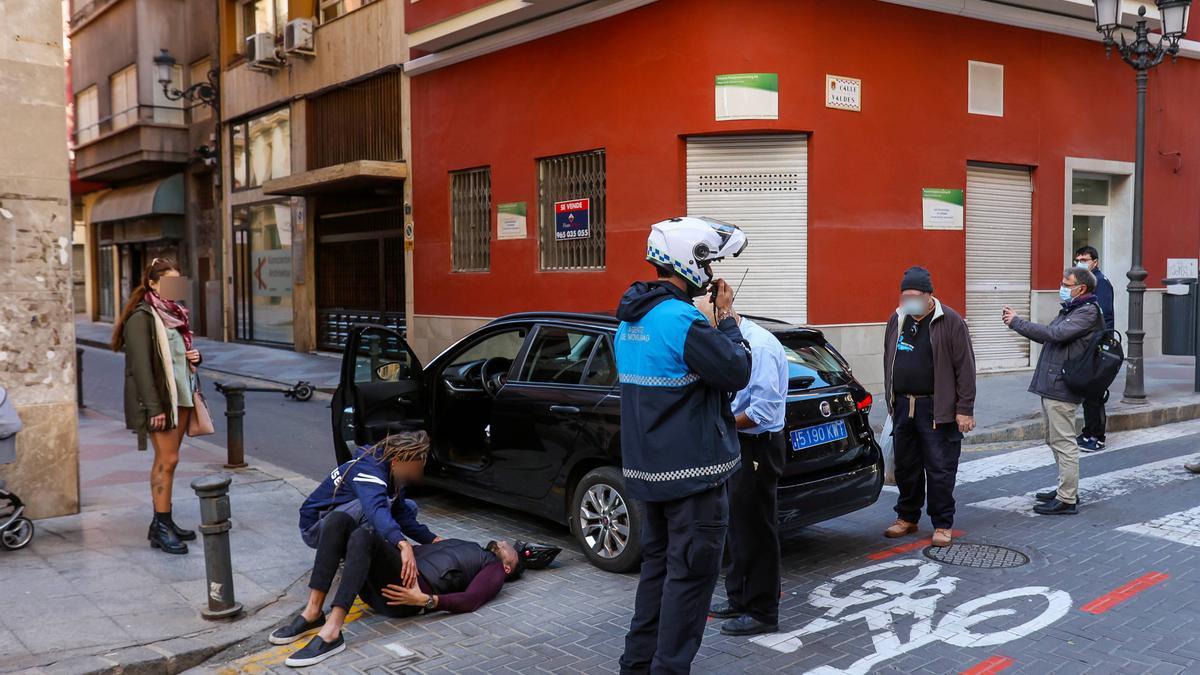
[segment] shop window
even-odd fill
[[[972,61],[968,61],[968,112],[974,114],[1003,117],[1004,111],[1003,100],[1004,82],[1004,65]]]
[[[111,127],[114,131],[124,128],[138,120],[137,66],[134,64],[110,76]]]
[[[156,123],[184,125],[184,99],[172,100],[167,97],[160,83],[156,83],[153,92],[153,118]],[[182,76],[183,70],[181,65],[174,65],[172,69],[172,76],[170,86],[174,89],[180,90],[184,89]]]
[[[231,125],[231,152],[233,189],[243,189],[261,186],[263,182],[290,174],[290,119],[289,108],[283,107],[256,117]]]
[[[291,208],[287,201],[279,201],[233,208],[234,252],[234,285],[235,337],[239,340],[285,344],[293,344],[292,279],[292,237]]]
[[[208,74],[211,69],[211,60],[206,57],[190,65],[189,70],[189,86],[208,81]],[[194,123],[209,120],[212,116],[212,107],[206,104],[200,103],[196,103],[191,106],[190,111],[191,122]]]
[[[490,267],[491,217],[491,191],[490,168],[479,168],[470,170],[451,172],[452,248],[452,271],[457,272],[487,271]]]
[[[89,142],[98,136],[99,127],[98,104],[98,90],[94,84],[76,95],[74,116],[75,122],[76,143],[81,144]]]
[[[606,192],[605,151],[600,149],[584,152],[545,158],[538,161],[539,214],[539,253],[541,270],[603,269],[605,265],[605,196]],[[586,218],[586,228],[578,225]]]
[[[321,22],[327,22],[367,5],[372,3],[376,0],[321,0],[320,4],[321,16]]]
[[[1090,245],[1100,253],[1100,259],[1104,259],[1104,238],[1105,224],[1110,214],[1110,179],[1106,176],[1099,176],[1075,173],[1072,178],[1071,233],[1072,248],[1065,253],[1070,256],[1081,247]]]

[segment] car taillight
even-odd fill
[[[857,409],[860,411],[868,411],[873,403],[873,399],[871,395],[867,393],[864,398],[857,402]]]

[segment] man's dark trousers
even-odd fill
[[[720,569],[724,541],[728,524],[729,504],[726,483],[677,500],[662,502],[642,502],[644,520],[642,536],[643,558],[633,617],[620,663],[621,673],[687,674],[700,644],[707,620],[707,614]]]
[[[893,422],[896,483],[900,494],[895,510],[899,517],[906,521],[916,523],[920,521],[921,509],[928,493],[928,513],[935,529],[951,529],[955,512],[954,490],[961,449],[962,435],[954,422],[934,425],[933,397],[918,397],[913,401],[901,394],[895,400]]]
[[[1105,409],[1104,394],[1100,397],[1095,399],[1087,399],[1083,400],[1084,426],[1081,434],[1087,438],[1093,438],[1101,442],[1105,441],[1105,435],[1107,418]]]
[[[725,578],[726,595],[733,609],[769,625],[778,625],[779,598],[781,579],[781,560],[778,531],[777,486],[786,458],[785,434],[780,432],[753,435],[739,434],[742,460],[740,468],[730,481],[730,524],[728,538],[731,563]]]

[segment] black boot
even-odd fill
[[[173,521],[172,513],[169,511],[164,514],[159,514],[160,519],[164,519],[170,528],[181,541],[189,541],[197,539],[195,531],[182,528]]]
[[[158,548],[167,553],[176,554],[185,554],[189,551],[187,545],[181,542],[170,525],[156,514],[149,528],[148,539],[153,548]]]

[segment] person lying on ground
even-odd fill
[[[410,539],[420,544],[428,544],[439,540],[430,529],[418,520],[419,510],[416,503],[403,495],[405,486],[421,479],[429,445],[429,436],[423,431],[407,431],[390,435],[375,445],[359,449],[355,458],[334,469],[308,497],[301,506],[299,525],[302,539],[310,548],[319,549],[325,522],[333,514],[342,514],[355,526],[368,523],[393,547],[398,549],[406,561],[405,579],[414,579],[416,572]],[[333,530],[341,540],[332,543],[340,556],[345,549],[345,539],[353,528],[346,529],[344,523]]]
[[[492,541],[485,545],[463,540],[449,539],[416,547],[417,578],[411,582],[404,579],[404,563],[397,549],[366,527],[354,528],[348,536],[341,582],[333,597],[329,614],[325,618],[321,610],[336,564],[332,555],[318,556],[318,567],[314,567],[309,603],[290,623],[271,634],[270,642],[283,645],[298,640],[319,627],[319,633],[284,662],[287,666],[298,667],[319,663],[345,649],[342,627],[357,594],[375,612],[391,617],[408,617],[424,612],[444,611],[462,613],[474,611],[498,595],[505,582],[518,579],[527,565],[539,569],[550,564],[560,549],[517,542],[517,546],[501,541]],[[335,517],[330,524],[347,523],[346,518]],[[308,618],[324,617],[323,626]]]

